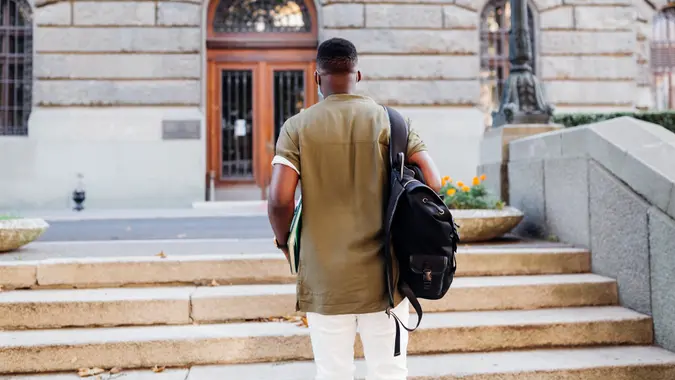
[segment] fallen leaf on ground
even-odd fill
[[[153,372],[158,373],[162,372],[164,371],[166,367],[164,366],[158,367],[160,366],[154,366],[152,369]]]
[[[210,286],[220,286],[220,285],[214,278],[210,284]]]
[[[266,317],[254,319],[253,321],[258,322],[283,322],[292,323],[300,327],[308,327],[307,317],[303,316],[288,316],[278,317]]]
[[[157,256],[161,258],[165,258],[168,256],[162,251],[155,256]]]
[[[78,376],[81,377],[88,377],[98,375],[102,373],[107,372],[103,369],[99,368],[82,368],[78,370]]]
[[[117,374],[121,372],[122,372],[122,368],[118,367],[115,367],[113,368],[109,371],[111,375],[112,374]]]

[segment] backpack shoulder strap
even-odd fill
[[[409,129],[407,123],[401,114],[392,108],[384,106],[388,115],[390,126],[390,141],[389,145],[390,155],[390,163],[392,167],[398,168],[405,164],[407,150]],[[392,180],[394,194],[390,194],[388,205],[386,212],[385,231],[385,263],[389,288],[390,305],[393,307],[393,292],[391,288],[390,276],[394,275],[391,268],[390,269],[392,256],[391,249],[391,232],[393,219],[399,199],[405,190],[401,185]],[[401,337],[400,326],[409,331],[414,331],[419,325],[421,321],[423,313],[421,306],[415,295],[407,284],[401,282],[399,285],[399,290],[409,301],[418,315],[416,327],[411,329],[405,326],[393,312],[388,307],[387,314],[394,317],[396,329],[395,338],[394,356],[399,356],[401,353]]]
[[[390,155],[390,163],[397,167],[401,165],[400,159],[399,158],[402,153],[404,157],[407,151],[408,139],[408,127],[407,123],[401,114],[391,107],[384,106],[387,112],[390,124],[390,141],[389,145]]]

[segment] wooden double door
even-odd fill
[[[208,160],[209,173],[215,174],[215,183],[218,188],[240,184],[254,184],[263,189],[267,187],[271,173],[271,164],[277,139],[283,123],[289,118],[315,103],[318,96],[313,77],[315,66],[312,56],[314,52],[301,52],[292,50],[274,51],[209,51],[208,70]]]

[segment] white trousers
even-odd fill
[[[408,332],[401,327],[401,355],[394,358],[395,330],[395,320],[383,311],[369,314],[331,315],[323,315],[315,313],[307,313],[307,317],[317,373],[315,380],[353,380],[355,375],[354,354],[354,343],[357,330],[362,341],[367,369],[367,375],[366,380],[406,380],[408,373],[406,359],[406,353],[408,341]],[[406,299],[392,310],[407,327],[409,318],[409,303]]]

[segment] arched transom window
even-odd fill
[[[485,114],[486,126],[492,125],[491,112],[498,109],[504,85],[508,77],[510,65],[509,58],[509,35],[511,27],[511,9],[509,0],[491,0],[486,6],[481,15],[481,45],[480,49],[481,69],[480,77],[481,81],[481,107]],[[533,57],[532,66],[536,73],[535,63],[536,51],[535,36],[536,32],[533,15],[532,7],[528,4],[528,19]]]
[[[221,0],[218,5],[213,20],[213,31],[217,33],[257,33],[280,32],[284,33],[303,32],[310,32],[312,28],[311,22],[312,18],[303,0]]]
[[[651,65],[654,83],[655,101],[655,107],[660,110],[671,109],[675,108],[675,98],[673,95],[673,87],[675,83],[674,73],[675,69],[675,7],[668,7],[659,12],[655,17],[653,24],[653,31],[651,47]]]
[[[26,135],[28,119],[31,111],[32,71],[32,20],[30,6],[22,0],[0,0],[0,135]]]

